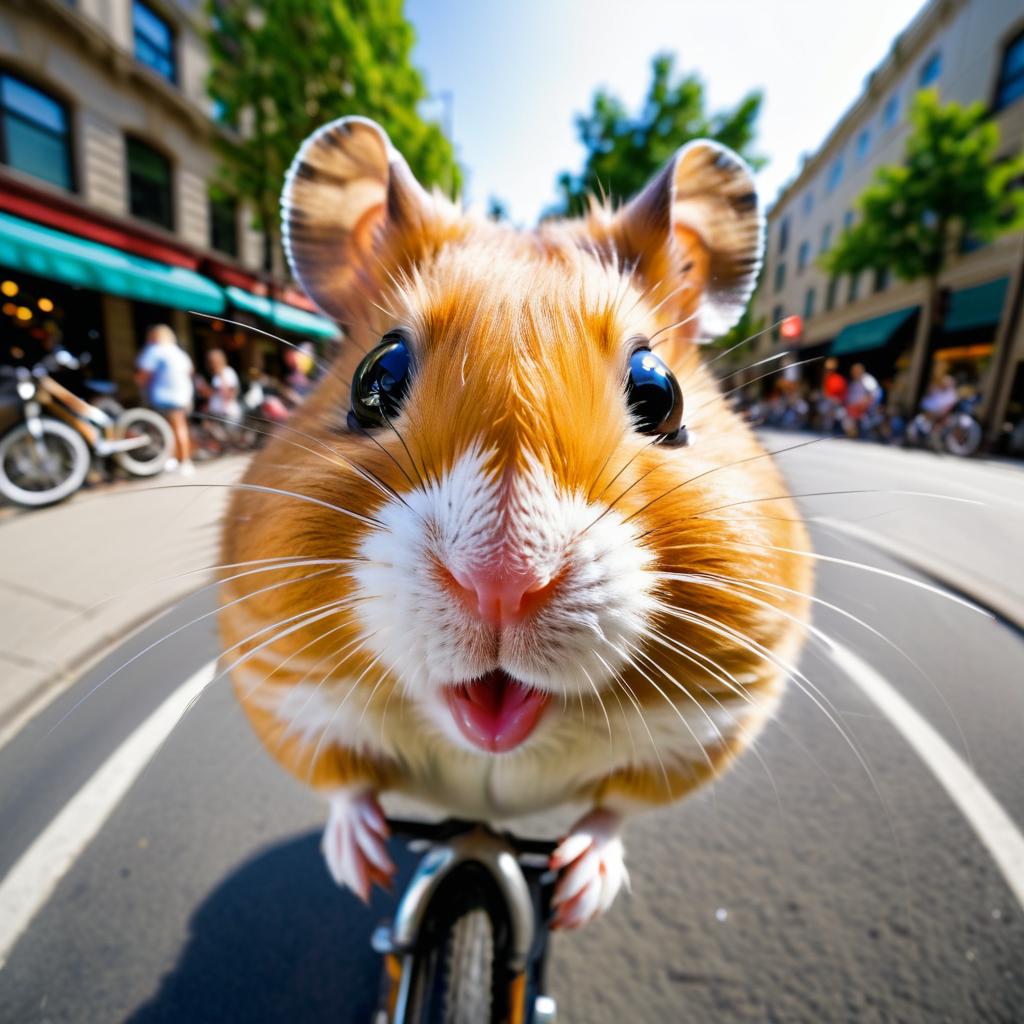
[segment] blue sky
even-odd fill
[[[893,39],[922,5],[921,0],[858,0],[853,4],[828,0],[602,0],[407,0],[406,10],[420,37],[413,58],[426,75],[431,93],[451,92],[451,124],[459,158],[468,173],[466,195],[471,202],[484,202],[493,194],[507,203],[514,221],[530,225],[555,197],[554,184],[559,170],[581,168],[583,151],[575,137],[574,114],[588,109],[594,88],[604,84],[635,108],[646,90],[650,58],[661,49],[676,52],[680,68],[697,71],[705,81],[712,110],[734,103],[755,86],[765,92],[758,149],[771,160],[759,176],[759,188],[768,202],[797,169],[801,153],[814,149],[860,90],[867,73],[883,58]],[[441,100],[430,109],[440,118]]]

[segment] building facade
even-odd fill
[[[279,258],[272,272],[262,273],[263,241],[244,206],[217,193],[218,142],[232,139],[205,90],[208,68],[201,0],[0,0],[0,363],[29,361],[57,339],[72,352],[90,351],[97,375],[112,377],[127,395],[133,391],[132,368],[147,325],[167,321],[198,361],[207,347],[223,347],[240,369],[278,362],[278,348],[256,331],[237,329],[228,319],[295,339],[332,339],[338,332],[286,280]]]
[[[1018,153],[1024,143],[1024,10],[1018,0],[931,0],[897,39],[885,60],[869,75],[862,94],[838,122],[818,150],[806,158],[796,177],[784,187],[769,212],[765,259],[754,311],[768,326],[795,317],[787,325],[795,338],[781,338],[777,325],[758,339],[757,354],[763,357],[783,348],[795,349],[806,383],[813,387],[821,377],[819,356],[834,355],[845,366],[861,361],[887,386],[892,400],[913,403],[906,385],[926,282],[903,282],[884,271],[831,278],[819,265],[820,258],[856,219],[856,201],[880,165],[901,163],[909,127],[908,114],[913,95],[922,88],[937,88],[942,101],[983,102],[999,124],[1002,154]],[[983,246],[967,242],[950,260],[940,282],[947,294],[943,324],[930,341],[923,379],[948,371],[983,395],[982,413],[995,434],[1004,421],[1024,419],[1024,319],[1020,312],[1024,258],[1024,233],[1016,232]]]

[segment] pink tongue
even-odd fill
[[[496,670],[479,679],[448,688],[447,699],[454,719],[461,732],[469,741],[482,748],[494,752],[504,752],[514,749],[532,733],[547,703],[548,695],[520,683],[500,670]]]

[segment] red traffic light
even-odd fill
[[[799,338],[802,334],[802,318],[798,315],[791,315],[782,320],[779,328],[781,336],[789,340],[793,340]]]

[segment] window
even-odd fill
[[[829,170],[826,183],[826,192],[831,194],[838,186],[842,180],[844,169],[844,160],[843,155],[841,152],[834,161]]]
[[[937,51],[930,55],[922,66],[919,77],[919,86],[922,88],[929,86],[939,78],[941,74],[941,52]]]
[[[839,277],[833,277],[829,279],[826,295],[826,302],[825,306],[827,312],[834,309],[836,303],[839,281]]]
[[[789,228],[789,223],[788,218],[784,218],[780,223],[779,228],[779,234],[778,251],[780,254],[785,252],[788,244]]]
[[[804,195],[803,200],[803,212],[804,216],[808,216],[813,211],[814,201],[813,191],[809,189]]]
[[[804,319],[809,320],[814,316],[815,308],[815,290],[814,287],[807,289],[805,296],[804,311]]]
[[[174,35],[170,24],[147,5],[139,0],[134,0],[133,9],[134,51],[136,59],[169,81],[175,82],[177,77],[176,72],[175,47]]]
[[[863,162],[869,154],[870,148],[870,130],[866,128],[860,132],[857,138],[856,147],[856,158],[858,162]]]
[[[826,253],[830,247],[831,241],[832,223],[828,223],[823,226],[822,232],[820,250],[821,253]]]
[[[810,245],[809,241],[805,240],[800,243],[798,254],[798,263],[797,272],[801,273],[805,270],[809,260],[810,252]]]
[[[129,186],[129,207],[132,215],[173,231],[172,175],[170,163],[168,159],[145,143],[135,138],[128,138],[126,142]]]
[[[873,291],[876,293],[883,291],[888,287],[890,276],[888,268],[875,268],[873,276]]]
[[[786,268],[785,263],[781,262],[777,264],[775,271],[774,286],[775,293],[782,290],[785,284]]]
[[[210,199],[209,205],[210,242],[211,248],[227,255],[237,258],[239,250],[238,239],[238,203],[232,199]]]
[[[900,102],[898,94],[893,94],[887,101],[883,110],[882,119],[882,130],[885,131],[893,127],[896,123],[898,119]]]
[[[848,210],[844,213],[843,222],[843,226],[844,232],[848,231],[852,228],[854,221],[854,210]]]
[[[998,111],[1024,97],[1024,29],[1007,45],[1003,53],[993,106],[994,111]]]
[[[773,308],[771,321],[772,327],[772,339],[777,342],[780,338],[780,327],[784,312],[782,305],[777,305]]]
[[[859,289],[859,274],[854,273],[850,275],[849,279],[847,297],[847,302],[851,303],[857,300]]]
[[[52,97],[21,80],[8,74],[1,74],[0,80],[0,159],[7,165],[68,190],[73,189],[67,109]]]

